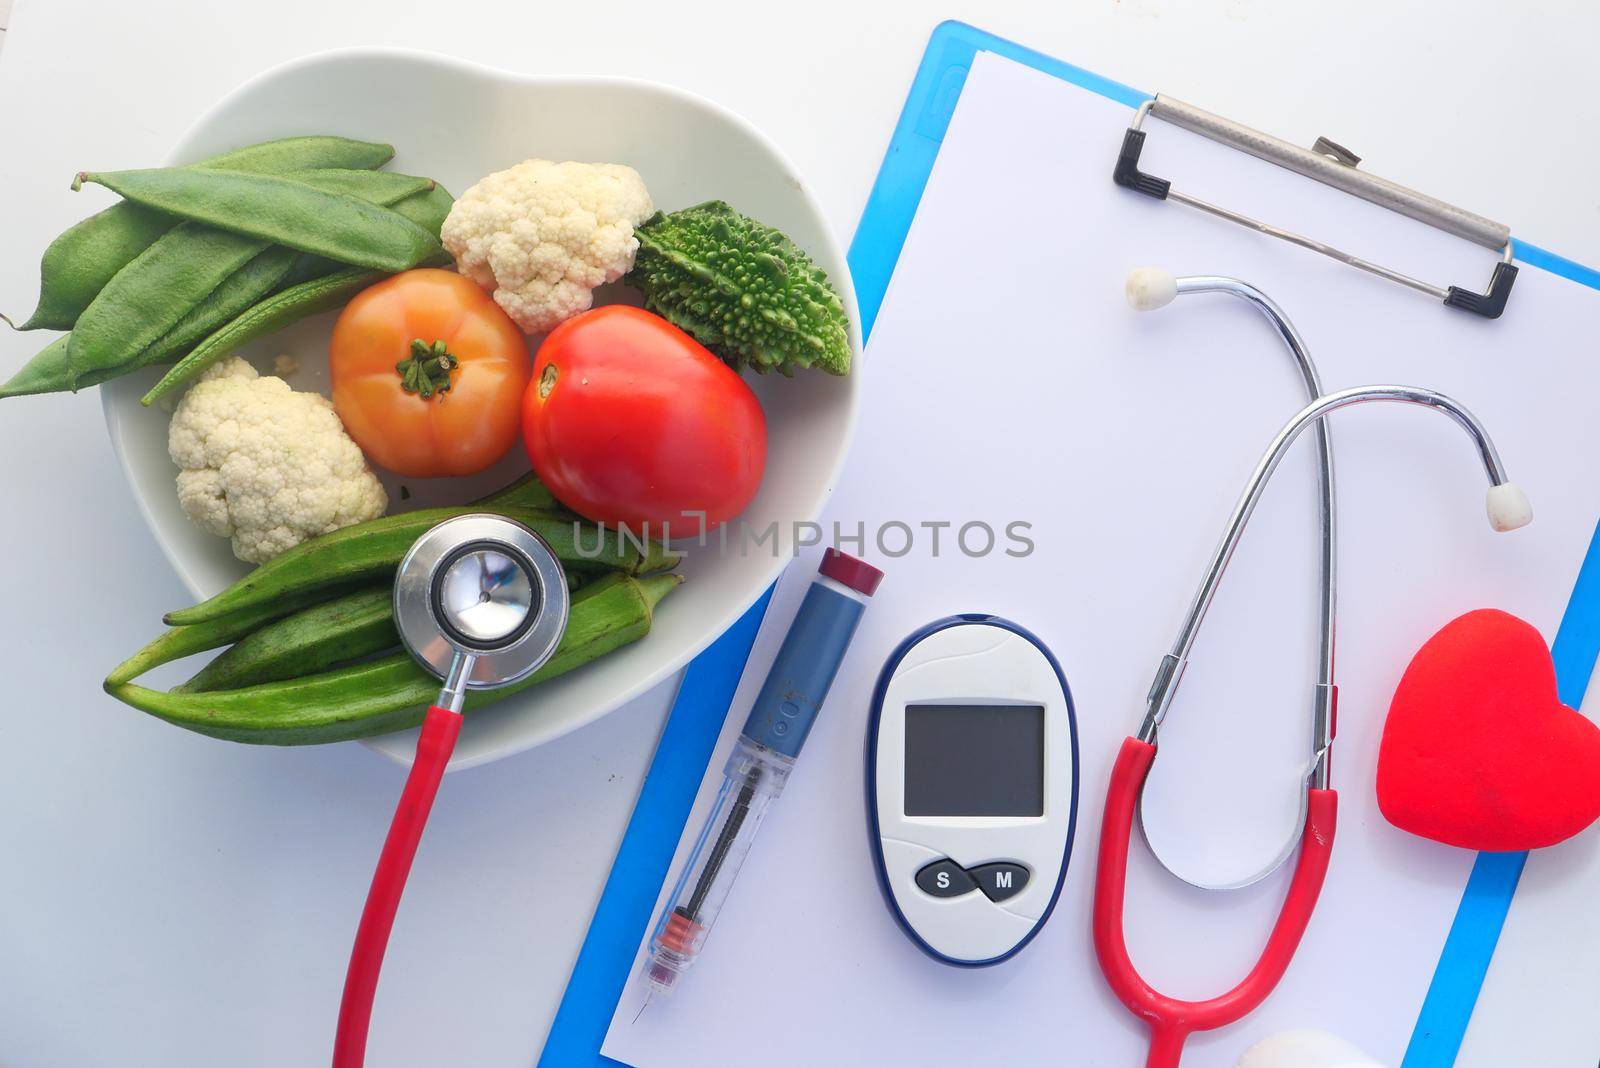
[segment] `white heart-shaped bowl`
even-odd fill
[[[859,367],[858,314],[844,254],[803,181],[783,154],[752,125],[708,101],[666,86],[615,78],[544,78],[498,71],[432,54],[361,48],[320,54],[274,69],[230,94],[195,125],[170,154],[171,162],[187,162],[242,144],[297,134],[335,134],[394,144],[393,170],[433,177],[457,195],[481,177],[530,157],[624,163],[640,171],[658,208],[670,210],[717,198],[787,233],[824,268],[844,297]],[[751,606],[791,557],[795,523],[816,519],[842,465],[856,416],[859,377],[804,373],[792,378],[749,376],[768,418],[769,452],[763,484],[721,550],[714,534],[705,548],[689,542],[684,584],[660,604],[649,636],[567,675],[468,714],[451,767],[473,766],[539,745],[599,718],[673,674]],[[214,594],[246,572],[224,540],[199,530],[180,511],[166,443],[169,412],[140,406],[139,398],[158,376],[154,368],[101,387],[111,441],[154,536],[196,599]],[[326,343],[334,316],[330,312],[240,350],[268,374],[278,353],[293,356],[300,368],[287,377],[296,388],[326,391]],[[384,475],[393,510],[470,500],[508,482],[528,466],[519,448],[495,469],[477,478],[405,482],[411,498],[401,502],[398,479]],[[404,764],[412,759],[414,733],[372,738],[368,744]],[[762,532],[777,527],[777,541],[747,545],[736,531]]]

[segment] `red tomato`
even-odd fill
[[[551,332],[538,350],[523,407],[523,436],[536,473],[560,501],[589,519],[639,530],[647,522],[656,530],[670,522],[680,537],[700,534],[700,511],[708,531],[737,515],[754,496],[764,470],[767,428],[759,401],[739,375],[682,330],[643,309],[621,305],[598,308],[570,319]]]
[[[506,313],[472,280],[445,270],[421,268],[395,275],[364,290],[347,305],[335,324],[330,345],[330,375],[333,406],[353,440],[377,465],[409,477],[435,477],[472,474],[493,465],[516,444],[519,406],[530,372],[526,340]],[[413,379],[403,371],[420,362]]]

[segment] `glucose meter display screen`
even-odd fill
[[[1041,816],[1044,809],[1044,706],[1032,705],[963,705],[921,704],[906,706],[904,807],[906,816]]]

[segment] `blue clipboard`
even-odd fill
[[[769,601],[770,590],[735,625],[689,665],[540,1059],[540,1068],[620,1064],[599,1053]],[[933,30],[847,255],[860,307],[863,336],[869,335],[975,55],[989,51],[1134,108],[1153,96],[958,22],[946,21]],[[1474,864],[1401,1068],[1443,1068],[1454,1063],[1527,855],[1523,853],[1483,853]],[[1600,648],[1600,531],[1597,527],[1552,647],[1561,701],[1573,707],[1580,705]],[[1517,240],[1514,258],[1600,291],[1600,272]]]

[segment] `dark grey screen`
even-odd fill
[[[906,816],[1041,816],[1044,808],[1044,706],[1032,705],[959,705],[919,704],[906,706],[904,807]]]

